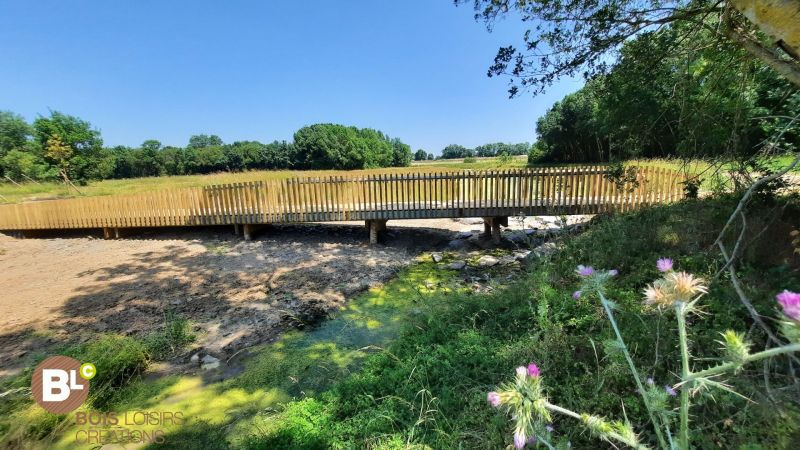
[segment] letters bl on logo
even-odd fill
[[[39,364],[33,372],[31,389],[34,400],[43,408],[49,412],[57,414],[66,414],[76,409],[84,403],[89,393],[89,380],[94,376],[96,371],[92,364],[81,364],[78,360],[64,356],[54,356],[46,359]]]

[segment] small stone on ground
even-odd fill
[[[499,260],[497,258],[490,255],[483,255],[485,256],[481,256],[477,262],[478,267],[491,267],[497,264],[498,264]]]
[[[459,261],[454,261],[446,266],[444,266],[448,269],[457,270],[461,270],[465,268],[466,264],[466,262],[462,260],[457,260]]]

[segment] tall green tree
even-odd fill
[[[470,149],[458,144],[450,144],[443,149],[441,155],[441,159],[453,159],[469,157],[475,156],[474,150]]]
[[[151,177],[163,175],[166,172],[162,164],[160,153],[162,146],[160,141],[151,139],[143,142],[139,149],[134,152],[134,171],[137,177]]]
[[[207,147],[193,148],[191,147],[186,149],[186,166],[189,173],[205,174],[224,171],[228,170],[228,161],[226,153],[222,146],[205,146]]]
[[[361,129],[334,124],[317,124],[301,128],[294,134],[294,150],[298,167],[312,169],[359,169],[385,167],[410,164],[411,152],[410,147],[398,140],[393,140],[381,132],[373,129]]]
[[[65,145],[73,150],[65,167],[59,161],[54,161],[63,169],[67,166],[67,175],[70,180],[82,183],[94,179],[101,179],[110,177],[114,171],[113,155],[107,150],[103,148],[103,142],[99,131],[92,128],[90,123],[74,116],[67,115],[53,110],[48,117],[41,116],[36,118],[33,124],[35,138],[42,148],[46,150],[48,141],[55,135]]]
[[[48,157],[56,163],[59,168],[59,174],[63,179],[65,184],[72,184],[69,175],[70,163],[74,153],[73,149],[69,145],[65,144],[57,133],[53,133],[48,139],[45,146]]]
[[[216,135],[212,135],[200,134],[191,136],[188,143],[187,148],[192,149],[196,149],[214,146],[219,146],[223,145],[222,139]]]
[[[171,146],[165,146],[158,154],[159,163],[166,175],[182,175],[186,174],[186,160],[185,149]]]
[[[10,151],[15,149],[19,150],[25,147],[32,135],[33,131],[32,127],[28,124],[22,116],[13,113],[9,111],[0,111],[0,158]]]
[[[790,118],[800,114],[800,91],[761,62],[747,56],[746,52],[733,44],[717,45],[709,33],[692,34],[684,27],[673,25],[657,31],[640,34],[622,47],[617,64],[605,75],[595,77],[582,88],[554,105],[537,123],[539,147],[544,153],[538,160],[578,162],[643,157],[719,157],[747,159],[759,150],[761,143],[787,124]],[[788,151],[799,147],[798,129],[790,128],[781,134],[781,148]],[[665,49],[671,49],[671,56],[663,57]]]
[[[405,167],[411,165],[412,155],[411,147],[403,142],[397,138],[391,139],[392,149],[392,166],[397,167]]]

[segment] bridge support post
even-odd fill
[[[494,244],[499,244],[501,239],[501,225],[507,227],[508,227],[508,216],[494,216],[490,217],[484,217],[484,235],[488,238],[490,236]]]
[[[241,235],[240,229],[240,225],[237,223],[236,223],[232,225],[234,225],[234,234],[237,236]]]
[[[386,230],[387,219],[370,219],[365,221],[365,223],[369,231],[369,236],[370,244],[377,244],[379,239],[380,234]]]
[[[254,228],[252,224],[244,224],[243,227],[243,236],[245,241],[251,241],[252,239],[253,228]]]
[[[495,219],[492,222],[491,236],[493,244],[499,244],[501,240],[501,230],[499,221]]]
[[[119,239],[122,237],[122,233],[120,228],[116,227],[104,227],[103,230],[103,235],[104,239]]]

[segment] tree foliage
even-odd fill
[[[294,144],[297,157],[297,164],[300,168],[315,169],[360,169],[409,165],[411,160],[411,150],[409,146],[396,139],[391,139],[380,131],[367,128],[362,129],[334,124],[317,124],[301,128],[294,134]]]
[[[92,128],[90,123],[73,116],[54,111],[47,117],[37,117],[31,126],[21,116],[0,110],[0,174],[19,181],[24,179],[49,180],[57,178],[83,183],[87,181],[110,178],[128,178],[210,173],[222,171],[238,171],[260,169],[341,169],[404,166],[409,165],[413,156],[410,147],[397,138],[390,138],[380,131],[329,124],[312,125],[297,131],[298,143],[277,140],[267,144],[256,141],[238,141],[227,145],[217,135],[201,134],[191,136],[186,148],[165,146],[158,140],[147,140],[137,147],[120,146],[105,148],[99,131]]]
[[[474,157],[474,151],[465,147],[461,145],[455,144],[450,144],[443,149],[441,153],[441,159],[452,159],[470,157]]]
[[[606,74],[595,76],[581,89],[556,103],[537,122],[538,152],[534,159],[573,162],[619,160],[637,157],[732,157],[745,159],[753,155],[763,142],[800,113],[800,90],[758,60],[750,57],[744,50],[730,43],[722,45],[708,32],[695,32],[693,28],[677,24],[654,31],[642,33],[622,46],[617,64]],[[782,134],[781,150],[792,150],[799,145],[798,131],[795,127]]]
[[[449,145],[442,150],[441,159],[447,159],[482,157],[492,157],[504,155],[526,155],[530,150],[532,144],[526,143],[519,143],[513,144],[498,142],[481,145],[472,149],[456,144]]]
[[[219,146],[223,145],[223,141],[219,136],[213,135],[199,134],[201,135],[194,135],[190,137],[187,149],[195,149],[215,146]]]
[[[0,111],[0,158],[6,155],[9,151],[22,149],[28,143],[33,131],[30,125],[19,115],[6,111]]]
[[[759,0],[691,0],[677,1],[655,0],[644,2],[637,0],[600,0],[584,2],[567,0],[545,0],[525,1],[503,0],[472,0],[476,20],[484,20],[490,28],[499,18],[514,14],[524,21],[535,25],[523,34],[523,45],[519,48],[512,45],[500,48],[488,72],[490,76],[507,75],[511,77],[509,92],[512,97],[525,90],[530,90],[535,94],[543,91],[556,80],[564,76],[582,75],[588,79],[608,72],[625,43],[641,34],[656,31],[670,25],[688,28],[693,33],[706,33],[719,45],[735,45],[770,67],[795,85],[800,87],[800,66],[797,46],[800,42],[800,33],[796,21],[800,8],[797,2],[774,2],[767,7]],[[749,14],[751,10],[772,10],[771,14]],[[668,49],[659,56],[666,56],[673,53]],[[455,0],[457,5],[467,0]],[[787,11],[778,12],[779,7]]]

